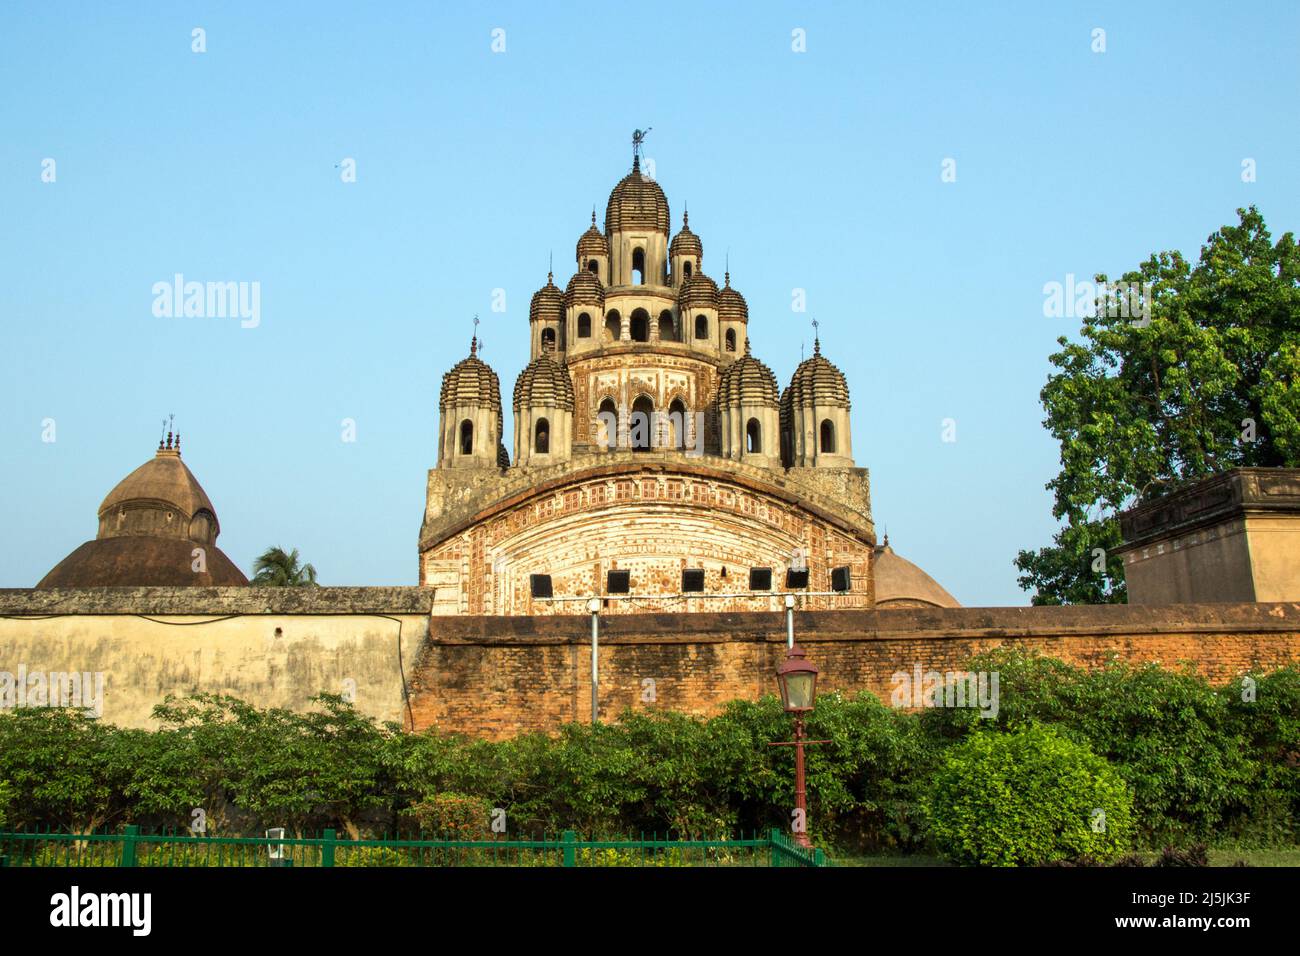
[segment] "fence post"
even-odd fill
[[[135,867],[137,863],[137,841],[139,834],[139,825],[126,825],[124,829],[122,848],[119,867]]]
[[[576,866],[576,833],[572,830],[565,830],[562,837],[563,843],[563,867],[572,867]]]
[[[332,829],[325,829],[323,832],[323,842],[321,848],[321,867],[334,867],[335,861],[336,830]]]
[[[825,867],[825,860],[824,851],[818,847],[814,852],[814,858],[813,865],[816,867]]]
[[[770,852],[770,866],[775,868],[781,866],[780,858],[778,850],[778,840],[779,830],[773,827],[769,832],[769,836],[768,840]]]

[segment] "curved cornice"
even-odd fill
[[[509,488],[469,513],[447,515],[444,524],[426,517],[420,538],[420,551],[427,551],[468,529],[530,500],[546,496],[564,488],[596,479],[636,476],[690,477],[732,484],[795,506],[873,547],[877,542],[870,519],[811,488],[796,476],[803,469],[792,469],[779,474],[740,462],[709,455],[693,459],[678,453],[629,452],[599,454],[548,469],[528,470],[526,485]],[[459,476],[455,470],[435,470],[429,476],[447,475],[453,482]],[[865,476],[866,469],[845,469]]]

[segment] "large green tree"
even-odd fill
[[[1033,592],[1034,604],[1122,602],[1125,598],[1122,563],[1112,552],[1121,543],[1117,511],[1167,493],[1206,475],[1237,466],[1300,466],[1300,247],[1290,231],[1274,243],[1258,210],[1238,210],[1239,223],[1223,227],[1209,237],[1195,266],[1177,252],[1157,253],[1118,280],[1121,288],[1144,289],[1145,312],[1112,308],[1099,296],[1095,317],[1084,320],[1079,343],[1059,338],[1060,349],[1050,359],[1055,368],[1040,395],[1047,414],[1044,424],[1060,444],[1061,472],[1046,486],[1055,494],[1054,515],[1064,523],[1051,546],[1018,554],[1019,585]],[[1112,280],[1098,275],[1098,289]]]
[[[252,584],[258,586],[291,587],[317,587],[316,570],[312,564],[300,564],[299,552],[296,548],[289,552],[279,547],[270,547],[256,559]]]

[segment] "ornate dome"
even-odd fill
[[[783,404],[796,405],[820,405],[850,408],[849,392],[843,373],[820,353],[819,338],[815,342],[814,355],[800,363],[793,374],[790,384],[783,397]]]
[[[576,258],[580,268],[583,268],[591,256],[603,256],[608,258],[609,254],[608,242],[604,234],[597,229],[595,212],[593,208],[591,225],[579,238],[576,249]]]
[[[531,362],[518,377],[514,388],[513,401],[515,409],[523,407],[557,407],[571,412],[575,407],[574,392],[570,376],[565,364],[557,360],[549,353],[543,353]]]
[[[718,293],[717,300],[718,315],[720,320],[735,320],[747,322],[748,318],[747,302],[741,293],[729,286],[729,270],[725,275],[725,285]]]
[[[592,305],[603,306],[605,295],[603,285],[595,274],[586,270],[580,270],[568,281],[564,297],[564,301],[567,306],[580,305]]]
[[[690,230],[688,224],[689,220],[688,213],[683,213],[683,227],[672,240],[669,247],[670,258],[682,255],[693,255],[702,263],[702,244],[700,238]]]
[[[454,405],[477,405],[486,406],[500,413],[501,409],[500,390],[498,376],[487,364],[477,357],[477,336],[472,341],[470,355],[458,363],[443,376],[440,397],[440,408],[445,410]]]
[[[530,302],[529,317],[530,322],[541,320],[559,321],[563,320],[564,295],[553,282],[553,273],[548,272],[547,284],[534,293]]]
[[[655,180],[642,176],[637,155],[631,172],[614,187],[608,200],[605,225],[607,233],[628,229],[655,229],[667,237],[670,227],[670,218],[668,202],[662,189]]]
[[[745,405],[765,404],[775,407],[780,403],[776,378],[771,369],[753,356],[747,338],[744,357],[723,368],[719,378],[718,399],[720,405]]]
[[[961,607],[960,603],[921,568],[895,554],[886,536],[883,545],[876,548],[873,554],[873,572],[877,606],[882,608],[897,607]]]
[[[154,458],[133,471],[108,493],[98,510],[98,535],[69,554],[38,583],[37,587],[245,586],[248,582],[243,572],[215,545],[220,528],[212,503],[180,456],[180,440],[169,433],[165,443],[161,442]],[[195,570],[195,562],[202,560],[202,570]]]
[[[717,307],[718,289],[716,282],[701,271],[694,274],[682,284],[679,294],[678,301],[681,308],[688,309],[699,307]]]

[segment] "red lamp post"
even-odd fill
[[[806,834],[806,799],[804,746],[829,742],[825,740],[807,740],[804,736],[803,714],[814,710],[818,668],[807,659],[802,648],[795,644],[790,647],[786,658],[777,669],[776,676],[784,710],[794,716],[795,731],[793,741],[773,743],[772,746],[794,746],[796,770],[795,793],[797,817],[804,826],[795,830],[794,840],[802,847],[812,848]]]

